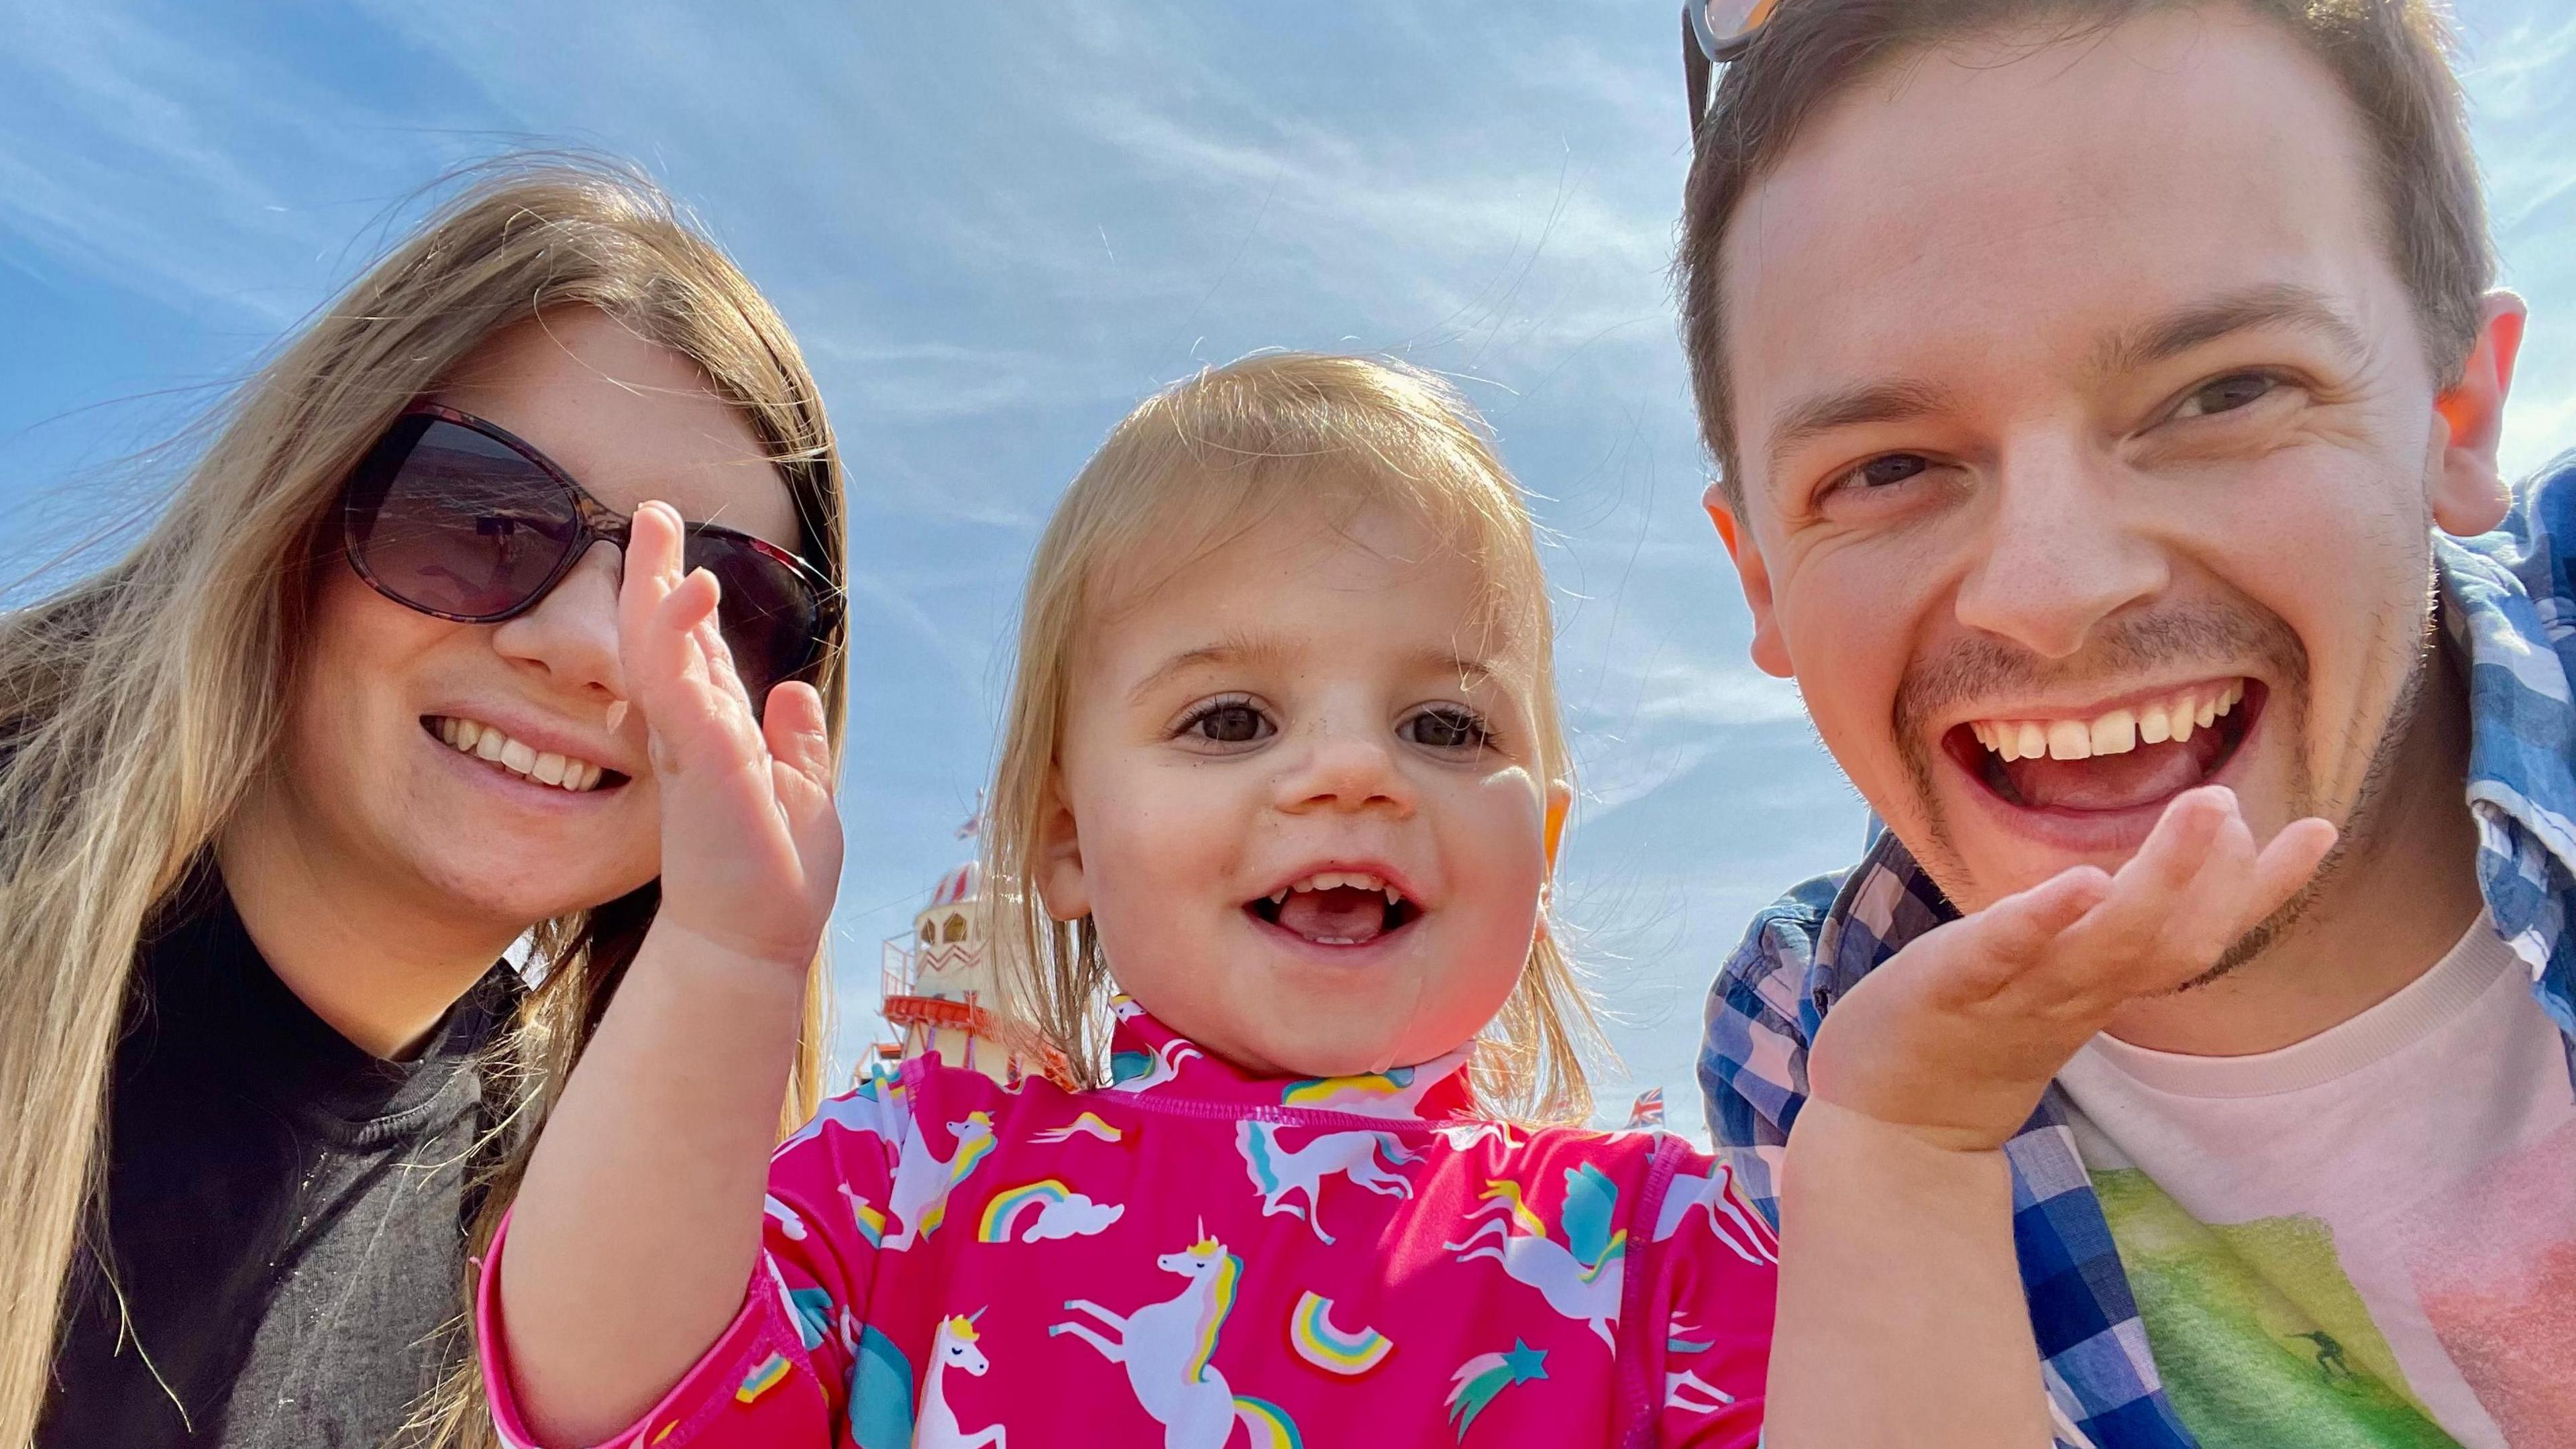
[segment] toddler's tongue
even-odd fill
[[[1344,886],[1323,890],[1294,892],[1278,907],[1278,924],[1311,940],[1351,944],[1365,943],[1383,933],[1388,900],[1382,893]]]

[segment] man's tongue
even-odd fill
[[[2103,811],[2127,809],[2156,803],[2202,782],[2224,747],[2217,730],[2203,730],[2189,742],[2140,745],[2125,753],[2097,756],[2081,760],[2023,759],[1999,764],[2021,802],[2029,807]]]
[[[1351,944],[1365,943],[1383,933],[1388,899],[1381,893],[1345,886],[1323,890],[1294,892],[1278,907],[1278,924],[1310,940]]]

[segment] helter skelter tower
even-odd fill
[[[889,938],[882,947],[882,1014],[901,1040],[879,1045],[877,1062],[862,1065],[862,1071],[887,1075],[904,1059],[932,1054],[948,1065],[980,1071],[1006,1086],[1016,1086],[1027,1075],[1046,1075],[1070,1086],[1070,1071],[1061,1054],[1027,1028],[994,1012],[999,997],[997,969],[990,949],[990,912],[982,896],[980,867],[971,860],[942,875],[907,936]],[[975,833],[981,814],[958,833],[967,838]]]

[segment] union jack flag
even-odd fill
[[[1656,1086],[1641,1092],[1635,1100],[1625,1125],[1627,1129],[1659,1128],[1665,1124],[1665,1104],[1663,1088]]]

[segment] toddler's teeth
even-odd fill
[[[1390,906],[1399,905],[1401,898],[1399,892],[1391,886],[1384,889],[1384,894]]]

